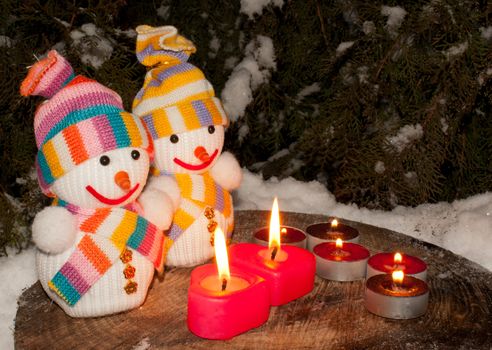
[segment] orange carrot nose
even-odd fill
[[[194,155],[203,162],[209,161],[210,157],[205,148],[201,146],[198,146],[194,151]]]
[[[124,171],[120,171],[116,173],[114,179],[115,182],[122,190],[127,191],[130,189],[131,185],[131,184],[128,173]]]

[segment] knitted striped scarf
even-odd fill
[[[99,280],[118,259],[126,247],[132,248],[151,261],[158,270],[162,269],[163,260],[162,251],[164,237],[161,230],[132,210],[136,207],[116,208],[106,208],[91,210],[81,208],[58,199],[54,200],[53,205],[63,206],[77,217],[79,231],[85,233],[68,259],[47,285],[71,306],[75,305],[88,290]]]
[[[229,237],[232,232],[233,226],[231,218],[233,209],[232,204],[232,197],[229,192],[224,189],[214,181],[209,171],[199,175],[191,174],[166,174],[160,175],[174,177],[180,189],[182,198],[180,206],[174,216],[172,225],[168,233],[169,238],[174,241],[198,218],[202,215],[205,209],[209,207],[222,213],[229,223],[227,233]]]

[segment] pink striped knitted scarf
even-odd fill
[[[158,270],[162,269],[163,262],[162,251],[164,237],[162,232],[154,225],[134,211],[135,205],[128,208],[107,208],[91,210],[83,209],[60,200],[56,199],[53,205],[63,206],[76,216],[78,221],[78,230],[84,234],[69,258],[48,284],[51,289],[70,305],[75,305],[80,299],[107,271],[118,259],[124,250],[128,247],[135,250],[152,262]]]

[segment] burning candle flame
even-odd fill
[[[286,228],[282,228],[280,232],[282,233],[280,234],[286,234],[287,233],[287,229]]]
[[[275,198],[272,207],[270,222],[269,233],[269,249],[273,249],[276,255],[280,250],[280,223],[279,214],[278,201],[276,197]],[[275,255],[272,253],[272,260],[274,260]]]
[[[214,232],[214,245],[218,274],[219,278],[222,282],[222,290],[225,290],[227,283],[230,279],[230,273],[229,264],[226,245],[226,240],[223,232],[218,226]]]
[[[394,255],[394,263],[396,264],[400,264],[402,261],[402,255],[398,252],[397,251]]]
[[[404,272],[400,270],[396,270],[392,272],[392,278],[394,283],[398,285],[399,285],[403,282],[404,276]]]
[[[331,228],[336,228],[338,225],[338,221],[337,219],[333,219],[331,223]]]
[[[338,249],[342,249],[343,247],[343,240],[339,238],[337,238],[336,241],[336,248]]]

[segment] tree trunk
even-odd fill
[[[163,281],[155,279],[146,301],[141,308],[125,313],[99,318],[77,319],[70,318],[46,296],[38,282],[23,293],[20,299],[15,326],[15,344],[17,349],[134,349],[225,349],[329,349],[416,349],[429,348],[449,349],[459,347],[469,349],[490,349],[492,342],[492,274],[478,265],[439,247],[416,240],[402,234],[360,223],[343,220],[361,231],[361,241],[372,253],[397,250],[420,257],[427,262],[430,291],[429,307],[425,315],[417,319],[401,321],[385,319],[369,313],[364,306],[364,281],[346,282],[332,282],[316,277],[314,290],[308,295],[283,306],[271,308],[269,320],[262,326],[227,341],[212,341],[199,338],[189,332],[186,325],[187,305],[187,292],[191,268],[175,268],[167,271]],[[262,211],[237,211],[234,242],[249,241],[255,228],[267,225],[269,213]],[[325,220],[326,216],[292,213],[282,213],[282,223],[304,229],[310,224]]]

